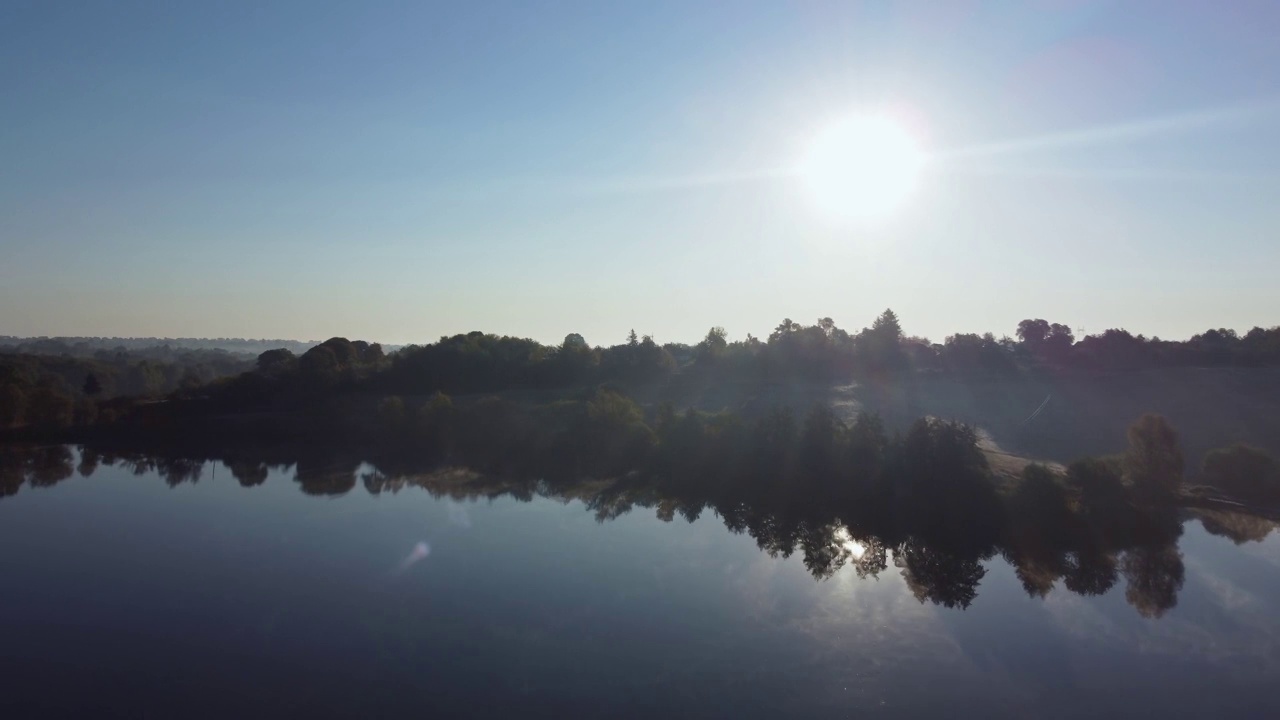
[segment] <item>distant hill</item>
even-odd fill
[[[268,350],[283,348],[300,355],[321,342],[278,339],[205,338],[175,338],[65,337],[30,337],[0,336],[0,352],[19,353],[38,355],[69,355],[77,357],[89,357],[100,351],[114,351],[122,349],[131,352],[167,347],[173,350],[220,350],[231,353],[255,356]]]

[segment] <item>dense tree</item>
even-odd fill
[[[769,340],[771,343],[783,340],[799,330],[801,326],[793,321],[789,318],[785,318],[775,329],[770,335]]]
[[[1239,512],[1232,512],[1208,510],[1200,510],[1196,512],[1204,529],[1210,534],[1226,537],[1238,545],[1250,542],[1262,542],[1276,527],[1276,521]]]
[[[1064,363],[1070,361],[1070,352],[1075,339],[1073,331],[1068,325],[1049,322],[1043,319],[1026,319],[1019,323],[1016,333],[1022,347],[1028,355],[1041,361],[1056,363]]]
[[[1177,605],[1177,595],[1183,586],[1185,570],[1181,554],[1173,543],[1143,545],[1126,552],[1121,563],[1121,571],[1127,582],[1125,594],[1127,600],[1143,617],[1158,618]]]
[[[99,412],[97,403],[87,396],[72,400],[74,404],[73,415],[73,423],[80,426],[89,426],[95,424],[98,419]]]
[[[713,362],[724,355],[728,346],[727,333],[723,327],[716,326],[710,329],[703,340],[697,347],[697,358],[699,362]]]
[[[252,364],[244,358],[223,352],[197,351],[139,354],[122,351],[117,353],[101,352],[90,355],[37,355],[0,353],[0,385],[16,385],[27,395],[41,382],[53,380],[62,391],[79,398],[90,398],[101,401],[120,396],[159,396],[176,390],[184,378],[198,377],[200,383],[233,376],[248,369]]]
[[[269,476],[269,469],[265,463],[248,461],[233,461],[228,463],[231,474],[242,487],[252,487],[263,484]]]
[[[562,344],[553,355],[555,362],[553,369],[552,376],[558,384],[572,384],[575,380],[589,379],[600,362],[600,356],[586,342],[581,335],[574,333],[568,334]]]
[[[356,486],[355,471],[360,462],[343,456],[302,456],[295,467],[295,481],[298,482],[303,493],[315,496],[337,496],[345,494]]]
[[[27,422],[39,428],[56,430],[68,427],[74,422],[74,400],[70,395],[51,383],[43,383],[33,390],[29,396],[27,406]]]
[[[1050,327],[1049,335],[1043,340],[1041,351],[1044,358],[1052,362],[1061,363],[1069,361],[1071,348],[1075,340],[1073,332],[1069,326],[1063,324],[1053,323]]]
[[[890,309],[886,309],[873,323],[871,327],[862,331],[857,338],[857,348],[861,363],[867,370],[880,373],[905,369],[905,354],[902,347],[902,329],[896,314]]]
[[[998,502],[988,478],[989,470],[986,458],[979,447],[975,430],[963,424],[922,417],[911,425],[895,454],[893,471],[898,478],[895,490],[901,507],[909,509],[914,522],[913,531],[926,538],[964,538],[976,548],[988,548],[994,544],[995,536],[986,533],[999,525],[992,519],[998,512]]]
[[[656,442],[656,437],[643,421],[643,413],[636,403],[621,393],[605,388],[598,388],[585,404],[586,423],[576,430],[577,439],[581,442],[581,452],[590,472],[608,476],[624,473],[648,456]]]
[[[848,446],[850,474],[853,486],[857,490],[854,494],[868,495],[878,488],[886,460],[886,454],[889,448],[889,440],[880,416],[863,411],[858,414],[848,433]]]
[[[1076,345],[1074,354],[1082,365],[1115,369],[1129,369],[1153,365],[1154,347],[1140,336],[1135,337],[1127,331],[1116,329],[1109,329],[1100,335],[1088,336]]]
[[[386,354],[381,344],[377,343],[370,343],[363,341],[355,341],[351,344],[357,349],[357,362],[362,365],[369,366],[376,366],[380,364],[385,360]]]
[[[340,337],[333,337],[321,343],[318,347],[327,348],[332,352],[339,368],[348,368],[358,363],[360,359],[360,351],[350,340]]]
[[[407,414],[404,400],[398,396],[386,396],[380,402],[377,410],[378,420],[386,432],[393,432],[405,427]]]
[[[1280,463],[1263,451],[1244,445],[1236,445],[1229,448],[1214,450],[1206,455],[1203,462],[1202,478],[1205,483],[1222,491],[1230,496],[1249,502],[1260,503],[1280,503]]]
[[[1091,515],[1100,516],[1112,513],[1123,503],[1126,491],[1123,481],[1124,466],[1121,459],[1113,458],[1090,458],[1075,461],[1068,467],[1065,479],[1066,484],[1078,494],[1081,512],[1087,516]]]
[[[1050,323],[1043,319],[1024,319],[1018,324],[1016,333],[1019,340],[1035,352],[1044,343],[1050,332]]]
[[[1009,374],[1016,370],[1013,358],[1009,351],[995,339],[992,334],[988,333],[982,336],[971,334],[959,334],[946,337],[941,356],[945,367],[950,370],[967,373],[980,373]]]
[[[81,446],[80,451],[80,462],[77,467],[78,474],[83,477],[88,477],[96,471],[100,462],[100,455],[95,448]]]
[[[301,377],[309,387],[320,389],[331,387],[338,382],[342,368],[341,364],[332,346],[320,345],[307,351],[300,359],[298,364]]]
[[[806,417],[799,438],[798,453],[805,480],[811,484],[819,482],[837,472],[839,456],[844,439],[845,427],[830,407],[824,403],[814,405]]]
[[[149,397],[159,395],[166,386],[166,379],[164,369],[160,366],[145,360],[138,363],[131,368],[127,377],[127,384],[133,394]]]
[[[899,319],[892,309],[886,309],[881,315],[876,318],[871,328],[872,333],[882,338],[887,342],[892,343],[900,342],[903,335]]]
[[[968,608],[976,597],[979,584],[986,572],[977,557],[963,553],[955,553],[914,540],[906,543],[895,552],[894,561],[902,570],[903,577],[914,596],[923,604],[926,600],[947,608]]]
[[[1184,462],[1177,434],[1163,417],[1155,414],[1147,414],[1138,419],[1128,430],[1129,447],[1125,456],[1125,477],[1141,498],[1150,502],[1168,502],[1181,484]]]
[[[27,406],[27,395],[21,387],[14,383],[0,384],[0,428],[5,428],[20,425],[25,422]]]
[[[1064,584],[1069,591],[1088,596],[1098,596],[1107,593],[1118,581],[1118,565],[1115,555],[1091,541],[1078,542],[1078,549],[1065,555]]]
[[[284,348],[265,351],[256,358],[256,367],[258,372],[269,375],[277,375],[295,369],[298,361],[294,353]]]
[[[54,445],[35,448],[29,451],[26,460],[27,482],[34,487],[50,487],[73,476],[74,470],[72,463],[73,458],[70,450],[64,445]]]

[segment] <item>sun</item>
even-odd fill
[[[799,167],[799,174],[813,203],[825,213],[836,218],[859,221],[883,219],[901,209],[915,190],[927,157],[917,140],[901,125],[884,115],[853,115],[829,125],[813,138]]]

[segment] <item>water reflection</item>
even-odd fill
[[[29,448],[6,448],[0,451],[0,496],[9,496],[17,493],[24,483],[34,487],[49,487],[69,478],[74,474],[73,453],[63,445]],[[94,468],[86,466],[86,476],[92,472]]]
[[[990,559],[998,555],[1009,563],[1028,596],[1042,599],[1059,587],[1082,596],[1104,595],[1122,583],[1125,600],[1143,617],[1158,618],[1176,606],[1186,573],[1178,543],[1185,521],[1199,521],[1206,531],[1240,544],[1261,541],[1275,528],[1273,521],[1234,512],[1112,502],[1086,490],[1072,497],[1057,483],[1022,482],[1013,493],[974,500],[959,494],[914,504],[842,504],[816,500],[802,484],[763,494],[748,486],[731,486],[709,491],[693,483],[683,492],[635,477],[603,481],[556,482],[488,475],[457,467],[415,471],[412,464],[392,457],[373,464],[334,453],[275,452],[230,454],[219,459],[239,485],[249,489],[265,483],[271,471],[291,471],[303,494],[336,497],[362,487],[369,494],[396,493],[415,487],[437,498],[460,500],[507,497],[526,502],[538,497],[581,502],[602,523],[640,508],[651,509],[662,521],[693,521],[709,511],[731,532],[749,535],[763,552],[776,557],[800,556],[807,571],[821,581],[848,567],[858,578],[874,578],[894,567],[918,601],[948,608],[968,608],[975,602]],[[100,465],[122,467],[139,476],[154,473],[170,487],[204,481],[213,458],[113,451],[85,447],[77,454],[62,446],[0,448],[0,495],[14,495],[22,486],[49,487],[78,475],[90,477]],[[404,561],[409,565],[427,554],[425,542]]]

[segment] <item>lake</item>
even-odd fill
[[[893,547],[878,573],[858,564],[872,543],[834,533],[847,563],[818,580],[802,553],[770,556],[749,533],[732,533],[710,508],[691,523],[670,507],[605,507],[564,492],[433,493],[362,466],[336,469],[333,483],[299,483],[299,468],[274,466],[257,475],[215,461],[165,467],[136,462],[87,463],[71,448],[56,468],[6,478],[0,506],[0,655],[3,717],[470,716],[622,717],[1278,717],[1280,706],[1280,542],[1267,524],[1236,541],[1189,516],[1168,557],[1181,556],[1175,602],[1142,612],[1146,578],[1120,559],[1122,577],[1100,595],[1079,594],[1056,583],[1042,595],[1000,554],[981,560],[973,596],[947,607]]]

